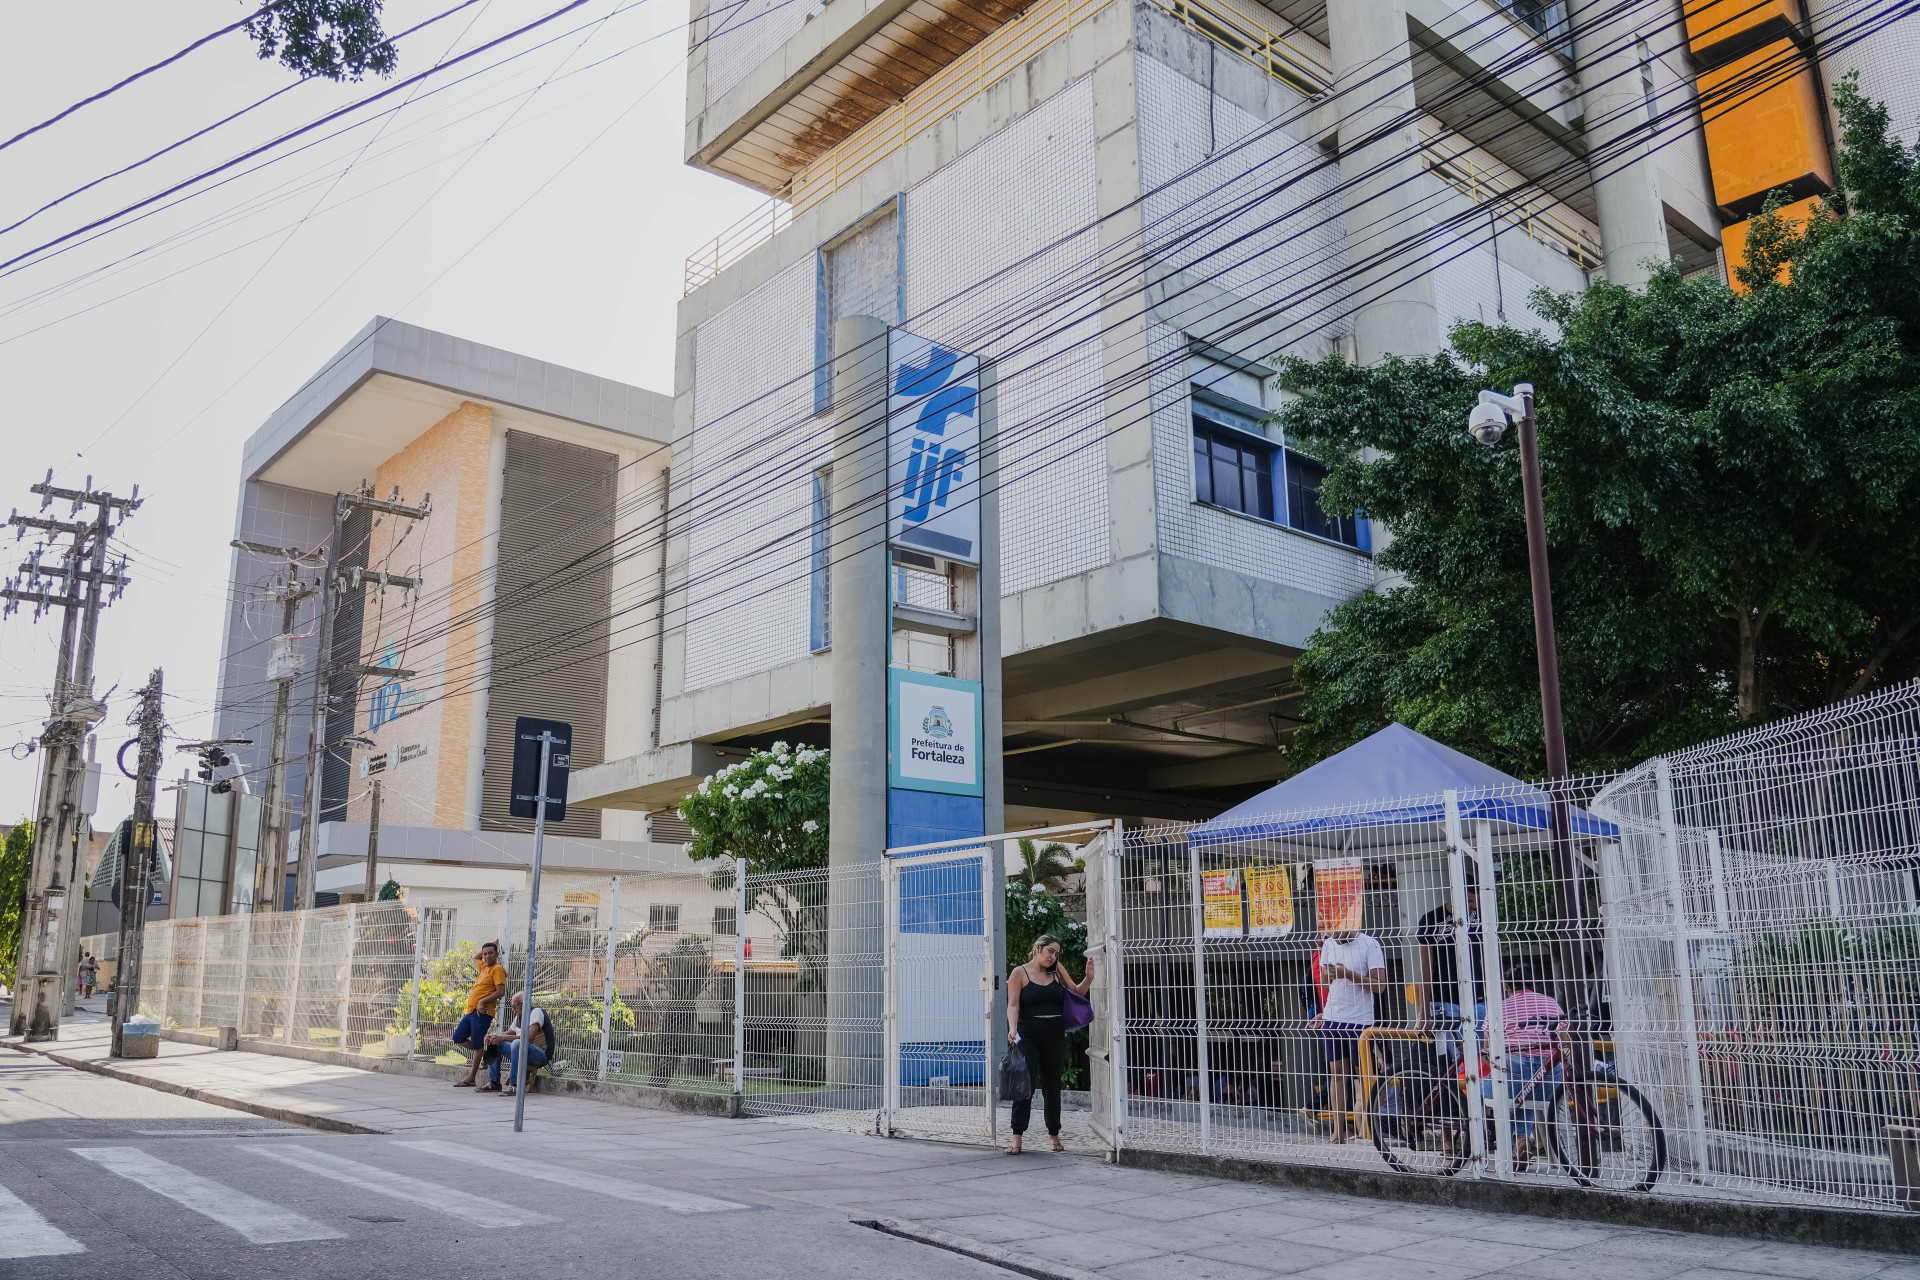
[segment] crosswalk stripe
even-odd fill
[[[732,1211],[750,1207],[736,1202],[557,1166],[517,1162],[512,1167],[512,1177],[541,1180],[630,1202],[658,1207],[684,1214]],[[435,1140],[400,1141],[397,1145],[440,1157],[490,1167],[499,1167],[499,1157],[482,1150],[455,1143]]]
[[[551,1222],[556,1219],[457,1189],[407,1177],[371,1165],[352,1161],[308,1147],[279,1143],[272,1146],[244,1146],[242,1150],[298,1167],[305,1172],[414,1203],[491,1229]]]
[[[86,1252],[86,1247],[51,1224],[46,1218],[4,1187],[0,1187],[0,1259],[14,1259],[72,1254]]]
[[[226,1227],[255,1244],[281,1243],[344,1238],[344,1234],[291,1210],[266,1202],[132,1147],[76,1148],[74,1153]]]

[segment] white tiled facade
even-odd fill
[[[1100,333],[1089,288],[1097,256],[1092,81],[1081,78],[912,188],[906,198],[907,328],[998,360],[1003,591],[1008,595],[1093,568],[1109,559],[1107,491],[1102,437]],[[1033,305],[1050,295],[1068,299],[1066,308]]]
[[[801,658],[809,652],[807,571],[813,471],[829,461],[830,419],[813,417],[816,274],[813,262],[798,263],[697,327],[693,435],[687,447],[686,509],[678,518],[689,532],[685,688],[699,689]]]

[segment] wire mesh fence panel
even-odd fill
[[[748,875],[746,883],[746,927],[753,946],[747,964],[743,1036],[746,1083],[744,1106],[749,1113],[811,1118],[814,1122],[861,1132],[873,1130],[884,1107],[885,1022],[884,1013],[885,892],[880,862],[850,867]]]
[[[988,1068],[1000,1057],[990,1041],[994,1000],[990,894],[1005,890],[990,880],[990,850],[983,846],[888,858],[885,879],[886,963],[883,986],[885,1023],[887,1128],[897,1135],[991,1143],[999,1126]]]
[[[1549,793],[1523,785],[1489,787],[1128,831],[1104,874],[1119,877],[1118,923],[1125,1006],[1125,1144],[1152,1149],[1453,1176],[1465,1169],[1500,1177],[1564,1177],[1574,1166],[1556,1169],[1550,1118],[1569,1061],[1589,1078],[1594,1039],[1605,1031],[1597,984],[1597,884],[1588,867],[1611,831],[1580,806],[1597,784],[1587,779]]]
[[[341,1047],[347,1053],[388,1057],[390,1036],[404,1039],[409,1033],[407,994],[413,980],[415,949],[419,942],[418,912],[391,899],[353,907],[347,974],[345,1040]],[[399,1057],[412,1046],[395,1041],[393,1048]]]
[[[172,931],[172,944],[168,963],[167,994],[162,1021],[168,1026],[196,1029],[200,1027],[201,965],[204,925],[200,919],[174,921]]]
[[[159,1020],[165,1025],[170,996],[171,966],[174,932],[174,921],[148,922],[144,927],[142,941],[142,980],[137,1000],[138,1012]],[[117,990],[125,989],[116,981]]]
[[[349,937],[351,905],[300,911],[295,933],[294,962],[289,1024],[291,1044],[337,1050],[343,1048],[346,983],[351,942]]]
[[[204,1029],[237,1028],[240,1022],[251,917],[243,914],[208,918],[202,924],[199,1023]]]
[[[294,973],[294,940],[301,922],[297,913],[272,912],[245,917],[249,921],[245,976],[246,992],[239,1032],[242,1037],[285,1040],[289,1035],[288,1018]]]
[[[1658,1108],[1672,1117],[1674,1161],[1692,1180],[1715,1191],[1905,1206],[1909,1189],[1897,1184],[1895,1149],[1920,1120],[1920,954],[1915,875],[1920,849],[1920,690],[1911,684],[1650,762],[1626,773],[1599,798],[1599,811],[1619,824],[1620,840],[1605,860],[1609,974],[1622,1027],[1619,1057]]]

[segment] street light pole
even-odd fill
[[[1468,420],[1469,432],[1484,445],[1497,444],[1510,420],[1516,423],[1521,460],[1523,501],[1528,552],[1551,825],[1556,909],[1562,923],[1558,949],[1569,1013],[1580,1019],[1587,1002],[1584,902],[1578,864],[1573,854],[1567,760],[1561,701],[1544,508],[1532,385],[1520,382],[1509,395],[1483,390]],[[1586,1077],[1584,1041],[1576,1036],[1573,1068],[1577,1079]]]

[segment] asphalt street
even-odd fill
[[[935,1280],[1009,1276],[1006,1270],[849,1223],[846,1214],[770,1198],[666,1165],[644,1171],[555,1149],[529,1134],[461,1131],[457,1139],[324,1134],[66,1068],[38,1057],[0,1052],[0,1278],[300,1276],[303,1280],[404,1275],[714,1277],[924,1277]]]

